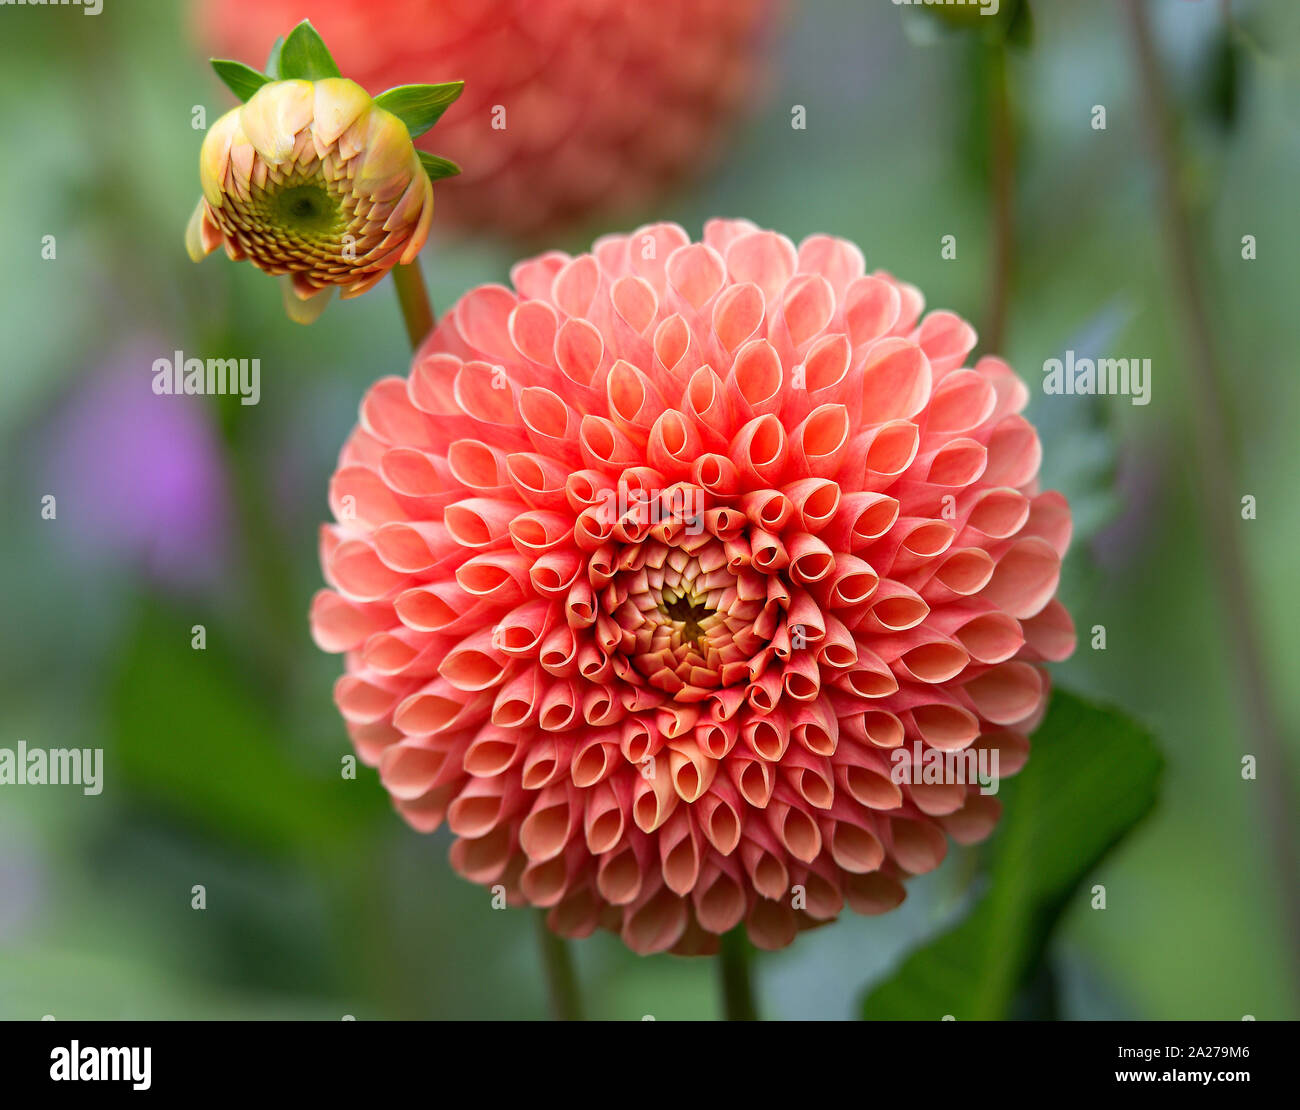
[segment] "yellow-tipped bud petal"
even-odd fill
[[[273,164],[284,162],[294,150],[297,134],[312,121],[315,96],[312,83],[300,80],[267,83],[261,87],[240,110],[240,126],[259,156]]]
[[[382,199],[392,199],[401,195],[413,174],[413,166],[418,169],[418,159],[405,124],[393,114],[377,107],[372,110],[366,144],[356,175],[356,186]]]
[[[399,262],[404,265],[411,263],[422,248],[427,238],[434,210],[434,197],[432,183],[425,173],[421,173],[417,179],[423,198],[423,204],[416,227]]]
[[[317,81],[314,86],[314,134],[319,143],[327,147],[337,142],[340,137],[373,103],[369,94],[357,83],[344,78],[330,78]]]
[[[196,262],[201,261],[221,244],[222,236],[219,227],[210,219],[207,199],[200,199],[190,219],[185,236],[186,249],[191,259]]]
[[[240,109],[236,108],[225,114],[212,125],[205,138],[200,153],[200,182],[204,195],[212,205],[219,207],[224,183],[229,166],[232,142],[239,129],[239,117]]]

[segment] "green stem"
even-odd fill
[[[1000,42],[989,48],[988,67],[989,95],[991,116],[989,137],[990,191],[990,222],[993,229],[991,272],[984,328],[985,349],[992,354],[1003,350],[1009,293],[1014,261],[1014,136],[1011,116],[1006,46]]]
[[[402,313],[412,350],[416,350],[434,327],[435,319],[418,259],[409,264],[396,266],[392,271]]]
[[[730,1021],[758,1021],[758,1015],[751,978],[751,949],[745,931],[742,927],[734,929],[720,938],[720,949],[718,957],[722,992],[724,1017]]]
[[[536,915],[542,960],[546,973],[553,1020],[566,1021],[577,1021],[582,1019],[580,994],[577,979],[568,945],[565,940],[551,931],[546,922],[546,911],[540,909]]]

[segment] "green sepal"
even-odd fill
[[[293,29],[285,40],[280,51],[279,67],[281,80],[298,79],[314,81],[341,76],[340,71],[324,42],[309,21],[304,20]]]
[[[416,138],[428,131],[440,118],[447,108],[460,96],[464,86],[463,80],[438,84],[403,85],[392,88],[375,97],[375,104],[400,118],[405,123],[412,138]]]
[[[262,86],[271,82],[272,78],[240,62],[227,59],[210,59],[211,64],[217,75],[241,102],[245,102]]]
[[[434,155],[419,150],[418,155],[422,166],[431,181],[436,181],[461,174],[462,170],[458,164],[448,159]]]
[[[281,71],[281,55],[285,41],[284,36],[279,36],[274,42],[265,66],[265,72],[274,80],[279,80]]]

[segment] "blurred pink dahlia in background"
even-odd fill
[[[504,885],[512,902],[548,907],[551,928],[570,937],[609,927],[636,951],[712,952],[718,935],[743,922],[759,947],[776,948],[843,909],[880,914],[901,902],[905,877],[937,867],[951,839],[973,843],[993,829],[1000,804],[973,784],[897,781],[927,752],[997,752],[1003,775],[1021,767],[1048,692],[1040,661],[1065,658],[1075,642],[1070,617],[1053,597],[1071,524],[1064,498],[1037,490],[1040,441],[1020,413],[1028,391],[1005,363],[990,356],[964,368],[977,336],[957,315],[923,311],[920,291],[881,272],[869,275],[854,244],[819,234],[797,246],[744,220],[711,221],[698,244],[672,223],[604,238],[576,259],[553,251],[515,266],[512,287],[481,286],[457,303],[416,355],[410,378],[386,377],[370,389],[329,490],[336,522],[322,530],[322,561],[329,586],[312,603],[317,644],[347,655],[335,697],[356,747],[417,830],[451,827],[453,866],[473,882]]]
[[[394,0],[379,5],[370,0],[198,0],[198,38],[205,51],[260,66],[273,42],[306,16],[329,44],[343,72],[375,94],[392,85],[464,78],[465,94],[432,135],[419,139],[416,146],[455,159],[465,172],[439,188],[439,221],[523,236],[645,203],[710,157],[722,129],[752,91],[776,0],[657,0],[656,4],[609,0]]]

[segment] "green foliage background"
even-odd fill
[[[349,749],[329,693],[340,663],[311,646],[306,627],[327,478],[366,385],[408,365],[395,298],[385,289],[331,310],[308,331],[285,322],[276,286],[249,266],[187,261],[181,235],[198,193],[194,104],[214,119],[232,103],[191,42],[180,3],[108,0],[94,19],[74,7],[0,10],[0,208],[6,215],[1,323],[0,745],[105,747],[107,786],[97,799],[66,789],[0,791],[0,1017],[540,1017],[546,1009],[532,923],[522,912],[491,913],[487,894],[451,874],[443,835],[418,837],[390,812],[372,771],[342,782],[338,762]],[[1033,0],[1032,44],[1013,52],[1008,73],[1018,137],[1017,255],[1005,354],[1030,383],[1067,348],[1154,360],[1152,404],[1034,396],[1048,482],[1070,495],[1079,528],[1061,591],[1083,634],[1077,656],[1055,670],[1058,684],[1120,707],[1159,739],[1167,763],[1157,810],[1064,901],[1050,959],[1054,1012],[1066,1017],[1300,1018],[1257,785],[1240,778],[1248,742],[1231,682],[1225,626],[1205,557],[1182,337],[1176,332],[1128,41],[1116,3]],[[742,215],[796,238],[823,230],[858,241],[869,259],[924,288],[929,302],[981,320],[990,272],[983,47],[882,0],[795,0],[776,48],[770,86],[708,177],[631,219],[674,218],[695,234],[710,215]],[[1297,415],[1300,403],[1296,180],[1300,171],[1300,11],[1291,0],[1233,0],[1240,28],[1226,31],[1219,3],[1150,0],[1159,48],[1170,77],[1213,318],[1230,381],[1228,423],[1258,520],[1212,519],[1212,528],[1241,528],[1293,759],[1300,757]],[[157,352],[243,353],[262,359],[262,402],[254,408],[213,407],[241,520],[217,585],[177,592],[124,561],[77,549],[74,501],[61,497],[57,522],[40,519],[48,443],[69,400],[134,339]],[[917,1001],[903,957],[952,929],[978,929],[985,866],[1049,882],[1056,856],[1079,848],[1011,813],[1004,840],[1041,834],[1032,868],[996,842],[985,854],[959,850],[886,918],[845,918],[760,961],[761,1007],[782,1018],[896,1015]],[[610,1018],[717,1016],[710,962],[634,957],[604,934],[578,946],[588,1012]],[[481,239],[436,244],[424,252],[425,275],[441,308],[477,282],[503,280],[514,249]],[[1098,741],[1130,773],[1152,758],[1137,725]],[[973,945],[1010,944],[1027,960],[1026,935],[1003,913]],[[590,227],[555,245],[578,251],[605,227]],[[1089,883],[1107,885],[1108,909],[1089,909]],[[1009,807],[1044,780],[1007,784]],[[208,627],[207,652],[189,650],[192,625]],[[58,261],[40,260],[41,236],[57,235]],[[1091,626],[1106,626],[1107,650],[1089,649]],[[940,258],[941,236],[956,235],[958,260]],[[207,910],[190,909],[192,885],[207,887]],[[791,106],[807,108],[807,130],[790,129]],[[1258,260],[1242,261],[1244,234],[1257,236]],[[1094,104],[1107,106],[1107,130],[1089,126]]]

